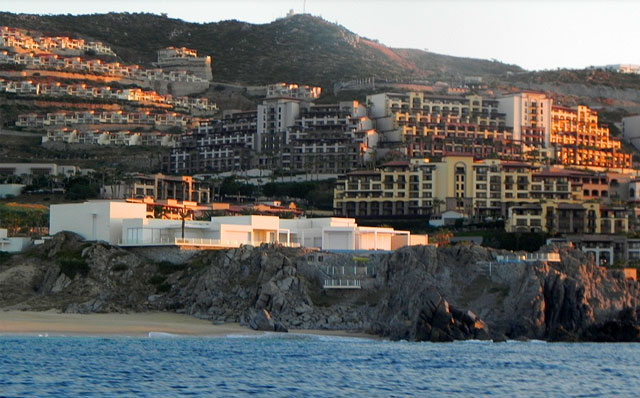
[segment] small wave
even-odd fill
[[[471,339],[467,340],[462,340],[456,341],[456,343],[463,344],[493,344],[493,341],[491,340],[482,340],[474,339]]]
[[[265,332],[261,334],[241,334],[243,333],[229,334],[224,336],[225,338],[236,339],[259,339],[273,336],[274,335],[278,335],[275,333],[271,333]]]
[[[370,342],[372,339],[364,337],[356,337],[336,335],[311,334],[304,333],[291,333],[290,336],[295,336],[308,337],[319,341],[338,342]]]
[[[149,338],[178,338],[182,337],[181,335],[164,332],[149,332],[148,335]]]

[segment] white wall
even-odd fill
[[[122,219],[127,218],[139,218],[144,219],[146,215],[146,204],[104,201],[88,201],[90,202],[68,204],[50,205],[50,235],[63,231],[70,231],[78,234],[87,240],[107,241],[111,244],[118,244],[122,235]]]
[[[640,115],[636,116],[633,116],[622,118],[622,124],[623,138],[628,141],[638,149],[640,149]]]
[[[20,195],[23,189],[26,185],[20,184],[0,184],[0,198],[6,198],[7,195],[18,196]]]

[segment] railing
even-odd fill
[[[361,280],[349,280],[333,279],[328,280],[324,280],[323,289],[361,289]]]
[[[234,240],[209,239],[197,238],[170,238],[166,237],[164,238],[149,240],[126,239],[120,241],[120,246],[204,246],[213,247],[236,248],[242,245],[259,245],[263,243],[271,243],[288,247],[300,247],[300,243],[294,242],[289,243],[283,242],[250,242]]]

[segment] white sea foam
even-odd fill
[[[153,332],[153,331],[148,333],[148,337],[151,338],[177,338],[182,337],[181,335],[163,332]]]

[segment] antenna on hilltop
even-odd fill
[[[307,13],[306,12],[306,0],[303,0],[303,14]]]

